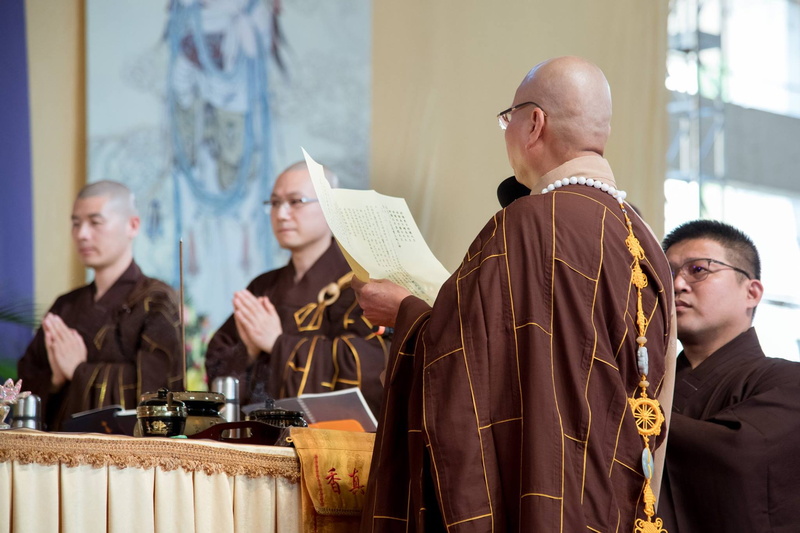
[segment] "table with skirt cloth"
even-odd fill
[[[24,429],[0,430],[0,533],[56,532],[71,533],[126,533],[206,532],[211,533],[248,532],[299,533],[302,528],[299,460],[293,448],[234,444],[205,440],[131,437],[99,434],[49,433]]]

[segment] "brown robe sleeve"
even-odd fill
[[[363,315],[352,290],[348,286],[335,304],[326,308],[321,331],[311,335],[300,333],[284,333],[277,340],[269,359],[270,373],[270,389],[278,391],[277,397],[294,397],[304,393],[325,392],[355,387],[359,387],[373,412],[378,413],[383,390],[379,377],[384,368],[388,345],[386,340],[372,332],[370,323]]]
[[[210,341],[207,349],[205,363],[208,384],[210,386],[217,377],[234,377],[240,381],[241,395],[240,401],[244,404],[249,403],[250,393],[247,385],[252,366],[248,364],[248,356],[247,351],[237,332],[234,318],[232,314],[221,327],[215,332]]]
[[[76,368],[73,379],[57,392],[51,392],[50,385],[52,374],[47,358],[47,352],[41,327],[19,363],[18,369],[26,387],[42,397],[45,420],[50,430],[59,430],[62,421],[77,412],[117,404],[127,409],[135,408],[142,393],[155,391],[163,386],[177,391],[183,388],[178,306],[174,291],[160,281],[140,276],[130,294],[117,306],[112,306],[108,315],[102,313],[98,327],[87,326],[88,318],[81,322],[81,317],[90,314],[91,292],[83,288],[58,299],[50,311],[63,317],[66,323],[80,332],[87,347],[87,361]]]
[[[112,325],[99,332],[94,342],[103,344],[101,351],[117,352],[123,354],[122,361],[104,360],[79,365],[73,377],[73,385],[89,392],[89,408],[118,404],[127,409],[135,408],[142,394],[148,392],[154,392],[163,387],[173,390],[184,390],[179,331],[180,321],[178,303],[173,290],[162,282],[145,277],[135,288],[115,317]]]
[[[634,519],[643,517],[642,439],[637,432],[627,399],[636,394],[640,378],[636,361],[637,294],[631,283],[632,257],[626,245],[628,230],[619,205],[603,193],[590,188],[573,188],[554,193],[521,198],[489,221],[470,247],[460,267],[443,286],[432,309],[416,298],[406,298],[401,305],[387,369],[386,385],[361,528],[362,532],[448,531],[452,533],[491,531],[632,531]],[[647,253],[641,264],[650,282],[642,295],[643,311],[648,318],[649,394],[657,394],[665,377],[672,311],[669,267],[659,245],[636,215],[631,217],[635,233]]]
[[[382,391],[379,377],[385,365],[388,343],[384,338],[375,335],[356,302],[354,293],[347,283],[341,283],[341,293],[334,302],[320,307],[317,298],[321,284],[312,292],[304,306],[291,305],[277,298],[273,301],[281,317],[283,332],[277,339],[271,354],[262,352],[253,364],[249,364],[246,349],[238,334],[232,315],[215,334],[210,342],[206,356],[206,367],[209,383],[216,377],[231,376],[240,379],[241,403],[258,403],[269,397],[276,398],[291,397],[306,393],[325,392],[359,386],[372,411],[378,413]],[[258,277],[247,288],[254,295],[274,294],[276,285],[287,282],[278,270]]]
[[[800,462],[797,458],[797,436],[800,432],[800,364],[777,359],[764,359],[761,368],[751,367],[733,394],[726,390],[726,383],[716,386],[712,403],[719,398],[727,398],[736,403],[723,409],[696,417],[673,412],[670,430],[666,477],[659,510],[670,533],[698,533],[710,531],[784,532],[797,531],[800,520],[800,491],[794,490],[800,476]]]
[[[51,410],[59,404],[61,395],[57,395],[54,402],[50,402],[51,392],[52,371],[48,359],[43,330],[40,326],[25,352],[18,362],[17,368],[19,377],[23,380],[23,388],[41,397],[43,412],[43,418],[45,422],[53,417],[47,416],[47,411]],[[61,316],[65,297],[61,295],[47,312]]]

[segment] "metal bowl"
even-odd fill
[[[175,394],[165,389],[160,389],[155,396],[142,399],[137,409],[137,428],[140,436],[151,437],[170,437],[184,434],[188,411],[183,401],[175,399]]]
[[[216,424],[227,422],[220,413],[220,409],[225,405],[225,396],[219,393],[204,391],[177,391],[172,393],[173,400],[182,402],[186,406],[187,414],[183,434],[190,435],[200,432]],[[140,397],[143,402],[157,397],[159,393],[145,393]]]
[[[279,408],[265,408],[251,411],[247,416],[246,420],[254,420],[276,427],[307,427],[303,412],[297,411],[290,411]]]

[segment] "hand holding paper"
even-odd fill
[[[366,283],[354,277],[351,284],[356,294],[359,303],[362,308],[364,315],[371,323],[394,328],[401,301],[410,294],[408,290],[387,280],[376,280]]]
[[[357,278],[365,282],[371,279],[388,279],[432,305],[441,286],[450,275],[429,249],[416,225],[404,199],[386,196],[371,190],[332,189],[324,177],[323,167],[317,163],[303,150],[315,190],[327,222],[343,253]]]

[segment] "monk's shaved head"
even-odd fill
[[[612,110],[610,87],[601,69],[585,59],[572,56],[565,56],[544,61],[529,71],[516,91],[512,104],[512,110],[506,114],[505,140],[510,163],[518,181],[531,190],[540,190],[548,184],[538,182],[550,171],[568,161],[582,156],[603,156],[609,136]]]
[[[137,216],[134,194],[128,187],[121,183],[108,180],[102,180],[86,185],[78,194],[77,199],[83,199],[97,197],[104,197],[109,199],[109,204],[115,212],[125,217]]]
[[[327,167],[323,165],[324,176],[332,188],[339,188],[339,176]],[[304,172],[309,175],[307,163],[304,161],[298,161],[287,167],[281,174],[282,175],[289,172]]]
[[[515,102],[534,101],[540,105],[547,114],[555,140],[566,152],[595,152],[602,155],[609,136],[612,110],[610,87],[603,72],[594,64],[582,58],[571,56],[565,56],[544,61],[533,68],[524,79],[517,91]]]

